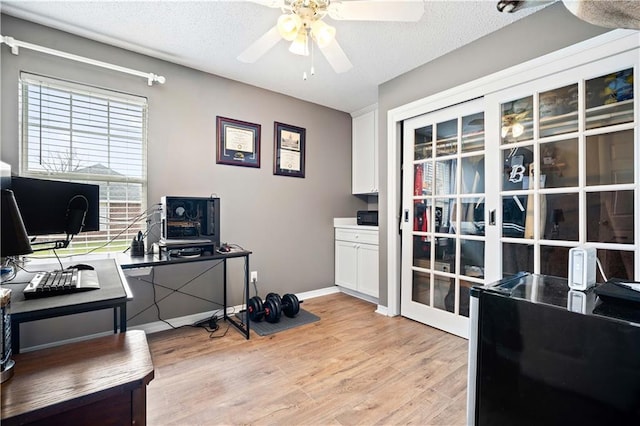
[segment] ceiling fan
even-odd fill
[[[282,14],[278,19],[276,25],[259,38],[238,56],[238,60],[249,63],[255,62],[279,42],[283,39],[291,43],[289,50],[293,53],[305,56],[309,55],[309,47],[315,43],[334,70],[338,73],[346,72],[353,66],[335,38],[336,32],[335,28],[323,21],[326,16],[336,20],[383,21],[412,22],[418,21],[424,13],[424,5],[422,0],[397,0],[393,1],[365,0],[338,1],[330,0],[248,0],[272,8],[281,8]],[[313,63],[311,72],[313,75]]]

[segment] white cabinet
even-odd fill
[[[374,297],[378,297],[379,280],[378,265],[378,231],[370,229],[335,228],[335,284]]]
[[[378,117],[377,106],[372,110],[354,114],[352,122],[352,194],[378,194],[378,140],[377,133]]]

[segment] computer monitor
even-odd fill
[[[95,231],[100,231],[99,218],[100,208],[99,185],[12,176],[11,181],[11,188],[14,193],[26,229],[29,236],[60,234],[74,235],[80,232]]]

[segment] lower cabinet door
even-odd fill
[[[335,243],[335,284],[347,288],[354,290],[357,290],[357,282],[358,272],[357,274],[358,262],[356,243],[337,240]]]
[[[379,287],[378,254],[379,250],[377,245],[365,244],[358,244],[358,291],[371,296],[378,297],[379,291]]]

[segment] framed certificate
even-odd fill
[[[286,124],[275,122],[274,131],[274,174],[279,175],[305,178],[305,137],[306,129]]]
[[[258,168],[260,167],[260,149],[261,125],[217,116],[217,164],[224,164]]]

